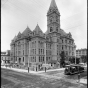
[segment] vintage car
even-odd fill
[[[82,65],[70,64],[72,65],[66,65],[65,68],[64,72],[66,76],[67,75],[76,74],[77,73],[84,72],[84,67],[80,66]]]

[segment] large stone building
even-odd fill
[[[47,63],[52,60],[60,61],[60,55],[58,55],[62,52],[60,51],[65,51],[66,55],[69,56],[74,56],[75,54],[76,47],[74,41],[70,32],[68,33],[67,33],[62,29],[60,27],[60,13],[55,2],[55,0],[52,0],[48,11],[47,14],[47,30],[44,34],[37,23],[37,25],[33,31],[32,32],[28,26],[22,33],[19,32],[17,36],[15,36],[11,43],[11,60],[13,60],[13,62],[23,63],[24,65],[28,63],[30,63],[30,66],[34,68],[36,67],[39,68],[43,65],[42,64],[46,62]]]

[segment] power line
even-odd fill
[[[3,4],[2,5],[1,7],[3,7],[6,3],[8,0]],[[1,1],[2,3],[2,0]]]
[[[20,7],[19,7],[16,5],[10,2],[12,4],[17,8],[23,11],[24,12],[29,13],[29,12],[25,10]],[[31,15],[30,16],[34,17],[35,16],[36,17],[34,14],[30,13]],[[40,19],[39,18],[39,20],[40,20]],[[76,20],[76,22],[77,22],[77,21]]]
[[[82,26],[83,25],[87,25],[85,24],[86,23],[82,24],[69,28],[68,28],[65,30],[71,29]]]

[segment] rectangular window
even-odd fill
[[[47,49],[46,51],[46,56],[47,54]]]
[[[63,39],[62,42],[63,44]]]
[[[44,48],[43,50],[43,55],[44,53]]]
[[[24,61],[24,56],[23,58],[23,63]]]
[[[41,55],[42,53],[42,48],[41,50]]]
[[[40,61],[40,55],[39,57],[39,63]]]
[[[39,50],[39,55],[40,53],[40,48]]]
[[[43,56],[43,60],[44,62],[44,58]]]
[[[62,45],[62,49],[63,51],[63,47]]]
[[[42,55],[41,57],[41,63],[42,61]]]

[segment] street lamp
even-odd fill
[[[75,52],[75,65],[76,63],[76,50]]]
[[[46,71],[46,34],[45,37],[45,44],[44,42],[45,50],[45,73]]]
[[[29,37],[27,38],[29,42],[29,48],[28,59],[28,74],[29,72],[29,65],[30,53],[30,44],[31,38]]]

